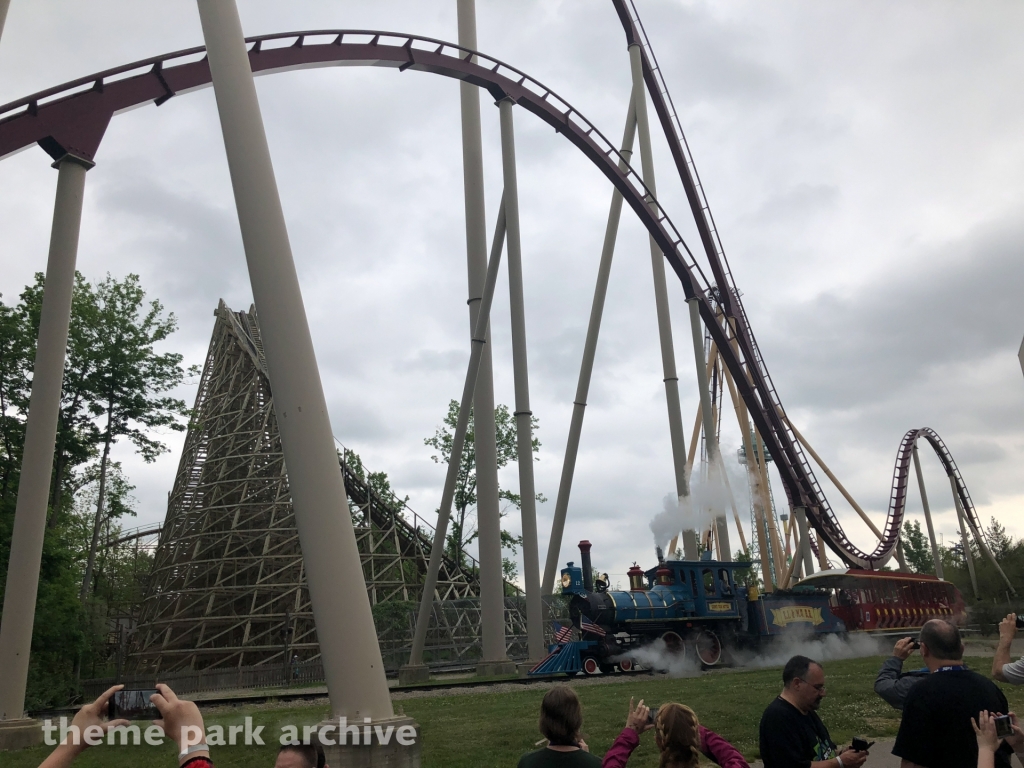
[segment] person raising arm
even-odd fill
[[[129,725],[129,721],[121,719],[109,721],[105,719],[108,711],[109,702],[115,693],[123,688],[123,685],[117,685],[108,689],[94,701],[83,706],[73,718],[69,734],[40,765],[40,768],[66,768],[98,738],[102,741],[103,736],[113,728]]]
[[[1011,646],[1017,632],[1016,621],[1017,615],[1011,612],[999,623],[999,639],[993,660],[992,677],[996,680],[1014,685],[1024,684],[1024,658],[1015,662],[1011,662]]]

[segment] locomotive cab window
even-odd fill
[[[717,593],[714,575],[711,569],[703,569],[702,574],[705,594],[711,596],[715,595]]]
[[[733,585],[730,578],[730,570],[724,568],[719,570],[719,576],[721,583],[721,588],[724,594],[732,594],[733,590]]]

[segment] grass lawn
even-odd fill
[[[757,730],[761,713],[781,688],[780,667],[760,670],[746,670],[675,680],[638,676],[616,684],[579,686],[578,691],[584,706],[585,737],[593,752],[602,755],[624,725],[629,696],[643,698],[652,705],[675,700],[692,706],[704,724],[736,745],[750,760],[757,757]],[[540,738],[536,723],[543,691],[524,690],[497,694],[452,695],[396,701],[396,709],[415,718],[422,727],[424,768],[464,768],[515,767],[519,757]],[[874,694],[871,687],[883,657],[826,662],[827,696],[819,711],[837,744],[849,743],[851,736],[892,737],[899,727],[899,714]],[[240,724],[249,714],[257,725],[264,725],[265,747],[215,747],[212,754],[218,768],[272,766],[282,724],[315,724],[327,714],[320,706],[247,707],[208,715],[207,726]],[[172,746],[98,747],[88,750],[76,764],[76,768],[133,768],[137,766],[175,766]],[[35,768],[49,751],[45,747],[0,755],[0,768]],[[646,735],[631,761],[630,768],[654,768],[659,763],[651,735]],[[1024,712],[1024,688],[1003,687],[1012,708]],[[987,672],[991,659],[968,658],[971,668]]]

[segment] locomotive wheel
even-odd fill
[[[582,670],[589,675],[596,675],[601,671],[599,662],[593,657],[585,657],[582,662]]]
[[[667,631],[661,635],[661,639],[665,642],[666,650],[673,655],[683,656],[686,650],[684,641],[675,631]]]
[[[697,634],[694,640],[694,645],[697,657],[704,666],[715,666],[721,661],[722,655],[722,646],[720,641],[716,634],[710,630],[702,629]]]
[[[633,663],[631,659],[621,659],[618,664],[620,671],[625,672],[630,672],[633,668]]]

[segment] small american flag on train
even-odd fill
[[[571,625],[564,627],[557,622],[553,622],[554,634],[554,642],[559,644],[569,642],[572,638],[572,632],[573,628]]]
[[[585,616],[581,616],[581,630],[585,633],[590,633],[602,637],[606,636],[606,632]]]

